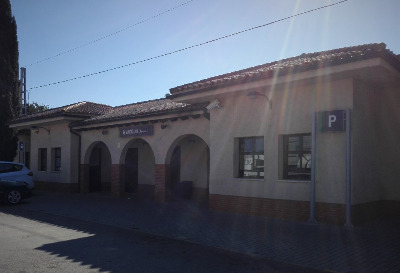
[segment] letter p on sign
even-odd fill
[[[332,127],[332,123],[336,122],[337,118],[336,119],[336,115],[329,115],[328,120],[328,127],[330,128]]]

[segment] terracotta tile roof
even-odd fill
[[[215,88],[219,86],[229,85],[273,77],[278,72],[279,76],[313,70],[325,67],[338,65],[376,57],[383,57],[396,64],[400,69],[400,57],[387,49],[385,43],[376,43],[374,44],[369,44],[313,53],[305,54],[295,57],[285,59],[233,72],[183,85],[170,89],[171,96],[194,90],[210,88]]]
[[[17,118],[11,121],[11,124],[19,123],[34,120],[51,118],[61,116],[73,116],[85,118],[101,115],[106,113],[112,109],[112,107],[107,105],[90,102],[80,102],[73,104],[69,105],[51,109],[37,113]]]
[[[174,102],[169,99],[157,99],[148,101],[119,106],[113,108],[105,114],[88,119],[80,123],[80,125],[84,125],[111,121],[122,120],[141,117],[145,117],[155,115],[170,113],[182,112],[196,110],[200,110],[204,109],[206,105],[202,104],[196,104],[192,105],[183,103]]]

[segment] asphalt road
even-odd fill
[[[38,272],[144,272],[170,273],[177,272],[265,272],[281,273],[316,272],[293,266],[275,262],[181,241],[149,235],[138,231],[78,220],[72,218],[25,210],[18,206],[14,207],[0,204],[0,264],[1,272],[9,273]]]

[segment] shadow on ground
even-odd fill
[[[152,201],[134,198],[116,199],[99,195],[56,195],[45,193],[39,194],[19,206],[13,207],[0,205],[0,211],[74,230],[95,234],[90,237],[44,245],[38,249],[105,271],[116,272],[132,272],[132,268],[148,272],[149,268],[140,268],[147,260],[155,272],[205,272],[204,265],[210,266],[212,272],[226,272],[227,267],[238,273],[239,265],[246,265],[249,259],[254,262],[262,260],[275,261],[277,265],[291,264],[305,268],[312,268],[334,272],[400,272],[400,219],[390,220],[382,219],[349,229],[343,227],[318,224],[297,223],[263,218],[210,211],[187,202],[177,202],[166,204],[157,204]],[[252,256],[227,257],[223,260],[224,252],[218,249],[223,249]],[[196,251],[184,250],[190,244]],[[180,270],[166,271],[166,268],[180,268]],[[244,272],[253,272],[248,267]],[[196,243],[195,247],[187,242]],[[228,266],[221,269],[221,265]]]
[[[304,272],[302,268],[291,265],[248,256],[178,240],[144,233],[130,229],[95,223],[64,216],[56,215],[41,211],[34,211],[25,209],[30,203],[26,201],[20,206],[7,206],[0,203],[0,212],[54,226],[56,228],[66,229],[84,233],[90,235],[81,238],[45,244],[35,249],[87,267],[97,272],[201,272],[274,272],[278,273],[289,272]],[[320,272],[322,271],[307,269],[307,272]]]

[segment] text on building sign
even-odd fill
[[[149,136],[154,134],[154,130],[153,125],[137,125],[139,126],[135,126],[126,128],[120,128],[120,137],[128,137],[145,136]]]

